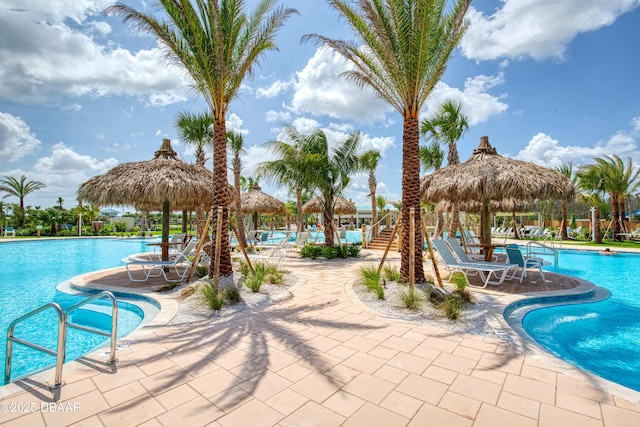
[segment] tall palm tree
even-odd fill
[[[377,182],[375,174],[375,170],[377,169],[381,154],[378,150],[368,150],[361,155],[359,159],[362,168],[368,171],[369,175],[368,178],[369,194],[366,196],[371,198],[372,218],[371,224],[373,225],[377,223],[377,197],[376,199]],[[377,229],[373,228],[372,233],[377,236]]]
[[[303,150],[307,136],[302,134],[293,126],[289,126],[284,129],[284,135],[288,141],[280,141],[276,140],[267,142],[266,145],[267,149],[276,156],[275,160],[260,163],[256,168],[257,174],[278,185],[284,186],[290,189],[296,196],[297,225],[297,230],[303,231],[304,225],[302,210],[303,196],[304,192],[309,190],[312,186],[314,172],[308,168],[306,154]]]
[[[439,170],[442,166],[444,158],[444,152],[438,142],[433,139],[428,146],[420,146],[419,153],[421,166],[426,170],[432,169]],[[436,224],[434,232],[434,238],[439,238],[442,234],[445,222],[442,210],[436,207]]]
[[[421,123],[421,133],[427,140],[447,145],[448,149],[447,158],[448,165],[452,165],[459,164],[459,156],[457,148],[457,143],[468,130],[469,126],[468,118],[461,112],[462,105],[452,100],[446,100],[438,109],[433,116],[424,119]],[[449,235],[455,235],[459,225],[459,211],[457,202],[453,200],[451,208],[451,218],[449,230]]]
[[[604,182],[604,190],[609,195],[612,209],[613,239],[617,240],[621,240],[621,233],[625,230],[620,215],[620,211],[624,212],[624,204],[625,196],[637,187],[637,180],[640,170],[634,170],[632,161],[629,157],[626,166],[624,161],[616,154],[593,159],[596,163],[592,166],[596,168],[601,172]]]
[[[410,277],[410,209],[415,209],[417,221],[420,221],[420,205],[419,114],[428,96],[441,78],[451,54],[460,41],[467,26],[465,15],[472,0],[361,0],[354,2],[343,0],[329,0],[330,5],[340,13],[360,40],[355,42],[334,39],[316,34],[307,35],[303,38],[334,49],[353,67],[342,74],[361,87],[368,87],[397,110],[403,118],[402,201],[403,244],[401,255],[401,273],[406,280]],[[414,251],[414,279],[419,282],[424,281],[421,233],[415,233]]]
[[[119,14],[125,21],[131,21],[141,30],[150,33],[162,42],[168,61],[182,66],[192,78],[194,87],[204,98],[212,113],[214,134],[213,142],[214,206],[223,207],[222,223],[228,223],[228,216],[226,115],[244,80],[252,75],[265,53],[277,49],[275,37],[287,18],[298,11],[290,8],[276,7],[277,0],[261,0],[251,14],[247,14],[246,0],[163,0],[158,0],[163,17],[159,18],[142,13],[129,6],[119,3],[106,9],[107,14]],[[233,273],[228,235],[226,230],[219,236],[220,248],[219,272],[224,277]],[[210,275],[214,275],[215,257],[212,257]]]
[[[244,146],[244,138],[240,132],[227,132],[227,142],[232,155],[232,167],[234,179],[234,188],[236,196],[235,204],[237,228],[241,245],[246,246],[246,234],[244,224],[244,215],[242,211],[241,192],[241,178],[242,163],[240,155],[245,153]]]
[[[568,239],[567,226],[568,228],[568,220],[567,205],[566,201],[562,201],[562,205],[561,207],[562,211],[562,215],[560,229],[561,236],[564,240]],[[566,177],[575,185],[576,183],[576,178],[573,172],[572,162],[565,163],[563,162],[561,166],[557,167],[556,170]]]
[[[602,195],[605,193],[603,171],[593,165],[585,165],[578,170],[576,174],[577,186],[584,191],[582,194],[582,198],[585,202],[590,204],[594,210],[595,223],[592,231],[594,239],[596,243],[602,243],[602,233],[600,227],[600,205],[603,201]]]
[[[0,192],[8,193],[3,196],[3,198],[14,196],[19,199],[19,205],[18,226],[24,226],[25,214],[24,200],[27,195],[35,191],[46,187],[46,185],[38,181],[27,180],[26,175],[21,175],[19,180],[10,176],[4,176],[4,178],[0,180]]]
[[[186,144],[194,147],[196,160],[196,164],[204,168],[207,160],[206,156],[206,148],[212,148],[212,141],[213,135],[212,131],[213,121],[212,117],[208,112],[195,113],[184,111],[180,111],[176,116],[174,124],[178,133],[179,139]],[[206,213],[204,207],[199,207],[196,211],[197,234],[200,236],[208,236],[203,229],[206,223],[205,217]],[[183,210],[183,232],[186,232],[186,222],[187,212]]]

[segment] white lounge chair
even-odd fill
[[[290,245],[289,241],[291,237],[291,233],[289,231],[277,244],[273,245],[259,245],[255,247],[260,251],[258,254],[249,253],[248,256],[250,260],[260,260],[274,262],[278,267],[286,256],[285,251]]]
[[[8,236],[14,237],[16,236],[15,231],[15,229],[11,226],[7,226],[4,231],[4,237],[10,237]]]
[[[542,271],[543,260],[537,257],[529,257],[523,255],[517,244],[508,244],[505,248],[510,263],[517,265],[521,272],[518,282],[522,283],[523,278],[527,276],[526,269],[538,269],[542,281],[547,282],[551,281],[545,279],[543,269]]]
[[[479,275],[483,282],[483,286],[478,286],[469,284],[469,286],[485,288],[488,285],[500,285],[507,277],[510,270],[518,268],[513,264],[491,263],[469,262],[459,262],[455,257],[453,253],[445,241],[440,239],[435,239],[431,242],[436,248],[445,265],[449,270],[450,274],[457,271],[465,275],[465,277],[470,276]]]
[[[192,239],[186,246],[184,250],[173,259],[168,261],[164,261],[152,259],[144,259],[131,256],[121,260],[125,265],[129,277],[132,282],[143,282],[152,277],[157,277],[164,276],[165,280],[169,282],[181,282],[185,278],[192,263],[188,257],[195,248],[197,243],[196,239]],[[140,267],[137,271],[142,273],[144,277],[140,278],[134,277],[131,266],[136,266]],[[171,279],[167,276],[167,272],[173,270],[177,274],[178,280]]]

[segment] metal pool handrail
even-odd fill
[[[58,303],[52,302],[44,305],[12,321],[8,329],[5,362],[4,384],[9,384],[11,376],[13,341],[42,352],[56,357],[56,364],[54,384],[51,388],[58,388],[63,385],[62,378],[62,370],[66,355],[66,333],[67,327],[69,327],[104,336],[111,337],[110,357],[106,364],[114,364],[118,361],[115,357],[116,353],[117,321],[118,312],[117,301],[114,295],[111,292],[103,291],[63,310]],[[57,314],[58,320],[58,330],[57,349],[53,350],[14,336],[14,332],[15,326],[23,321],[36,315],[48,309],[53,308]],[[110,299],[112,306],[112,323],[111,332],[105,332],[101,330],[73,323],[68,321],[69,313],[81,307],[105,296]]]

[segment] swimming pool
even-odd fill
[[[640,265],[640,254],[619,253],[613,256],[600,255],[597,251],[578,251],[562,250],[559,257],[559,265],[544,267],[549,271],[583,278],[610,291],[612,296],[600,302],[582,304],[562,305],[536,309],[526,314],[522,321],[522,325],[526,332],[543,347],[560,358],[601,377],[640,392],[640,298],[638,298],[638,289]]]
[[[5,242],[0,244],[2,267],[0,271],[0,331],[3,335],[0,342],[0,379],[4,376],[7,328],[12,320],[52,301],[59,303],[64,309],[84,299],[87,295],[79,296],[56,291],[56,286],[77,275],[121,265],[121,259],[133,253],[145,251],[145,241],[136,239],[70,239]],[[52,310],[47,310],[16,327],[14,335],[54,349],[57,335],[57,319]],[[12,379],[41,370],[52,365],[55,361],[53,357],[21,345],[15,345],[12,368]],[[72,321],[110,331],[110,304],[105,300],[84,307],[72,315]],[[105,338],[73,329],[67,331],[67,362],[77,358],[105,342]],[[126,335],[138,326],[144,317],[143,311],[135,305],[119,300],[118,337]]]

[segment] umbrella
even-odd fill
[[[355,204],[339,196],[334,196],[334,213],[338,214],[353,215],[357,213],[357,210]],[[302,207],[303,213],[323,213],[323,199],[319,198],[313,198],[306,202]]]
[[[100,206],[111,205],[132,205],[141,210],[162,210],[163,216],[162,243],[168,243],[168,221],[170,209],[177,210],[192,210],[199,207],[210,208],[213,195],[213,173],[202,166],[186,163],[178,159],[169,139],[164,139],[160,148],[155,154],[153,159],[146,161],[125,163],[118,165],[105,173],[94,177],[82,184],[77,191],[78,199]],[[163,259],[168,256],[163,246]]]
[[[421,197],[423,201],[436,203],[442,200],[456,201],[463,204],[477,202],[481,204],[481,226],[483,242],[488,244],[491,240],[490,222],[491,202],[497,203],[498,207],[503,200],[505,205],[537,200],[557,199],[569,200],[575,196],[575,189],[570,180],[557,171],[528,162],[507,158],[499,155],[490,144],[487,136],[482,136],[478,147],[467,161],[441,169],[423,178],[421,184]]]

